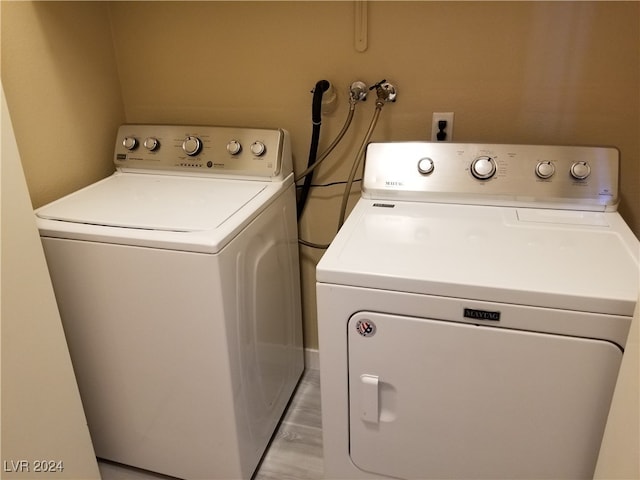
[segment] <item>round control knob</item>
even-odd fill
[[[495,175],[496,171],[496,166],[495,161],[490,157],[486,156],[482,156],[477,158],[472,162],[471,167],[471,172],[473,176],[477,178],[482,180],[489,179]]]
[[[156,150],[159,146],[159,142],[156,138],[152,137],[147,137],[144,142],[143,144],[146,149],[150,151],[152,151]]]
[[[571,166],[570,173],[575,179],[582,180],[586,179],[590,175],[591,171],[589,164],[586,162],[576,162]]]
[[[254,155],[259,156],[263,155],[266,151],[266,147],[263,143],[259,141],[255,141],[250,147],[251,151]]]
[[[426,157],[419,160],[417,166],[419,173],[426,175],[432,173],[434,170],[434,163],[432,159],[430,158]]]
[[[198,154],[202,149],[202,145],[201,141],[198,137],[192,136],[187,136],[183,142],[182,147],[185,153],[190,156],[194,156]]]
[[[137,148],[138,144],[137,138],[133,137],[125,137],[122,143],[125,149],[131,151]]]
[[[242,147],[240,143],[236,140],[231,140],[227,145],[226,150],[232,155],[236,155],[240,153],[242,149]]]
[[[547,179],[554,175],[555,171],[555,165],[549,161],[544,161],[537,163],[535,171],[537,176],[542,179]]]

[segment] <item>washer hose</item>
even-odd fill
[[[319,166],[329,155],[342,139],[346,133],[353,119],[356,102],[355,100],[351,100],[348,114],[344,124],[341,130],[334,140],[317,158],[317,160],[304,171],[295,178],[295,182],[297,182]]]
[[[326,80],[321,80],[317,82],[313,91],[312,110],[312,134],[307,168],[311,167],[316,161],[319,142],[321,121],[322,95],[330,88],[330,83]],[[307,201],[313,178],[313,168],[305,177],[301,192],[297,202],[297,218],[300,219]]]
[[[352,167],[343,195],[338,226],[338,230],[341,228],[345,220],[348,201],[354,179],[361,160],[364,155],[365,150],[375,129],[379,117],[384,103],[380,98],[376,102],[375,111],[368,129],[358,152],[354,160]]]

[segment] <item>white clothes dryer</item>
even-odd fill
[[[36,210],[36,217],[96,454],[100,458],[176,477],[192,479],[250,479],[261,458],[303,370],[302,334],[295,198],[289,137],[284,130],[194,126],[124,125],[118,130],[114,158],[117,170],[112,176]]]
[[[325,476],[332,479],[383,478],[420,479],[454,479],[592,478],[594,468],[638,292],[640,244],[618,213],[618,150],[611,148],[400,142],[368,145],[362,196],[317,267],[317,289]]]

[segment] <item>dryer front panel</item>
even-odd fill
[[[622,354],[615,344],[604,341],[370,312],[359,312],[350,318],[348,325],[350,456],[356,466],[366,472],[402,478],[589,478],[593,473]]]

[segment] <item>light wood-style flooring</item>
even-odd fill
[[[297,390],[262,462],[254,476],[254,480],[316,480],[323,479],[323,454],[320,395],[320,376],[318,370],[306,370],[298,386]]]
[[[308,369],[304,373],[299,385],[263,459],[252,480],[323,480],[322,430],[321,425],[320,382],[319,370]],[[173,478],[108,462],[100,461],[99,468],[103,480],[168,480]]]

